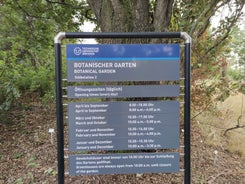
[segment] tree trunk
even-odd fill
[[[95,16],[97,21],[97,25],[102,32],[147,32],[152,31],[159,32],[166,31],[169,25],[171,17],[174,0],[156,0],[152,2],[149,0],[87,0]],[[104,39],[98,41],[101,43],[156,43],[160,43],[164,40],[154,39]],[[160,82],[135,82],[135,84],[157,84]],[[151,3],[153,3],[151,7]]]
[[[96,18],[99,27],[102,32],[139,32],[158,31],[156,32],[162,31],[166,31],[168,26],[170,22],[174,0],[155,0],[153,5],[154,13],[150,12],[151,11],[150,4],[150,0],[87,0]]]

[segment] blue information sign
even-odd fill
[[[69,175],[79,175],[84,174],[82,175],[101,174],[120,174],[143,173],[160,173],[164,172],[166,173],[175,172],[179,172],[180,164],[180,153],[165,152],[167,153],[138,153],[116,154],[109,154],[103,155],[99,154],[83,155],[69,155]]]
[[[69,82],[80,81],[160,81],[158,80],[172,81],[179,80],[180,76],[180,49],[179,44],[114,44],[102,45],[88,44],[84,45],[80,44],[68,44],[66,48],[67,70],[67,78]]]
[[[179,148],[179,101],[134,101],[132,102],[102,102],[78,103],[76,102],[68,104],[69,132],[69,150],[72,151],[95,150],[126,150],[149,149]]]
[[[180,84],[164,84],[159,82],[159,84],[143,85],[128,85],[124,83],[121,85],[95,85],[86,85],[82,86],[72,85],[67,87],[67,96],[69,100],[80,98],[122,98],[173,97],[173,99],[166,100],[146,101],[114,101],[80,102],[74,101],[68,103],[68,134],[69,151],[73,152],[86,151],[111,150],[144,150],[167,149],[178,149],[180,145],[180,124],[180,103],[174,99],[180,95]],[[179,44],[111,44],[105,45],[101,44],[66,44],[67,76],[68,82],[115,82],[136,81],[180,81],[180,48]],[[69,166],[71,175],[90,174],[109,174],[157,172],[179,172],[179,159],[180,153],[127,153],[129,154],[80,155],[69,155]]]
[[[112,98],[133,97],[178,97],[180,92],[179,91],[180,86],[178,85],[133,85],[125,86],[127,85],[119,86],[110,86],[106,85],[108,86],[68,86],[67,91],[68,98]]]

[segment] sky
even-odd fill
[[[84,32],[93,32],[93,30],[95,27],[95,25],[93,23],[89,22],[83,22],[85,23],[81,26],[81,30]],[[96,44],[97,43],[95,39],[84,39],[82,43],[87,44]]]
[[[218,26],[220,21],[222,20],[227,16],[231,16],[232,12],[231,10],[230,12],[228,5],[224,5],[226,6],[221,7],[219,11],[217,11],[215,15],[211,18],[211,21],[212,27],[216,27]],[[245,27],[244,23],[245,11],[245,7],[243,7],[243,19],[236,24],[241,28],[239,29],[243,29],[244,31]],[[232,8],[232,2],[230,3],[231,5]]]

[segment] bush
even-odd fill
[[[14,83],[10,81],[11,82],[5,82],[0,84],[0,111],[4,110],[5,111],[10,109],[12,102],[16,100],[20,97],[20,93],[18,89],[14,84]]]
[[[228,72],[228,76],[232,79],[238,81],[242,80],[243,78],[242,72],[237,69],[235,69],[229,68],[227,74]]]
[[[54,67],[49,65],[43,66],[39,66],[38,68],[34,68],[29,65],[19,64],[11,67],[4,64],[4,62],[0,62],[0,67],[3,71],[0,76],[0,109],[5,111],[10,109],[12,103],[18,99],[21,95],[21,93],[32,92],[38,93],[40,97],[44,97],[50,100],[54,95],[54,88],[55,84],[54,79]]]

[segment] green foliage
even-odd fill
[[[0,110],[7,110],[11,107],[11,103],[19,97],[20,97],[20,95],[19,90],[15,87],[11,81],[9,82],[7,82],[1,83],[0,88],[1,88],[0,93],[0,101],[1,105],[0,106]]]
[[[0,39],[1,43],[0,48],[0,110],[8,110],[13,102],[17,100],[21,95],[27,91],[37,92],[42,97],[53,96],[54,84],[54,61],[53,38],[60,31],[73,31],[78,29],[78,23],[73,21],[73,18],[76,12],[74,8],[80,4],[78,2],[68,1],[65,3],[52,2],[43,0],[31,1],[33,0],[25,0],[17,1],[7,0],[0,4],[0,20],[1,24],[0,31],[1,32]],[[76,15],[77,19],[80,16]]]
[[[240,69],[233,68],[229,68],[227,72],[227,74],[231,82],[230,81],[231,85],[231,89],[235,91],[237,91],[237,90],[241,92],[241,93],[245,93],[245,92],[242,82],[243,84],[244,76],[245,76],[244,73],[242,73]]]
[[[22,178],[19,178],[16,180],[16,184],[24,184],[24,183]]]
[[[241,72],[241,70],[237,69],[229,68],[227,73],[230,78],[232,79],[230,80],[241,81],[242,80],[244,76],[243,75]]]
[[[13,154],[13,159],[19,159],[24,156],[23,155],[23,154],[19,152],[17,152]]]
[[[34,0],[22,0],[16,1],[10,0],[6,0],[0,3],[0,33],[1,31],[0,40],[0,110],[8,110],[11,106],[12,102],[16,101],[19,97],[27,91],[36,92],[48,102],[54,95],[54,60],[53,39],[57,32],[62,31],[70,32],[79,31],[79,27],[86,20],[91,21],[99,26],[98,21],[98,9],[97,14],[89,6],[88,2],[92,2],[102,4],[102,0],[95,1],[89,0],[76,1],[70,0],[62,1]],[[189,33],[193,39],[192,60],[193,71],[198,70],[199,76],[195,79],[216,75],[219,64],[217,60],[222,52],[229,52],[230,50],[225,47],[230,41],[230,31],[241,14],[241,8],[244,6],[244,2],[237,1],[233,3],[235,8],[231,15],[222,20],[220,26],[215,30],[210,30],[210,19],[215,13],[219,7],[223,7],[227,1],[217,0],[199,0],[187,1],[175,0],[173,6],[173,11],[162,16],[166,16],[170,13],[171,19],[167,27],[159,30],[180,31],[185,31]],[[135,12],[136,8],[141,3],[127,0],[128,1],[116,1],[111,8],[116,4],[122,4],[125,17],[118,17],[117,22],[123,22],[119,26],[125,27],[125,31],[137,31],[134,18],[145,12]],[[144,25],[144,30],[149,30],[154,31],[152,24],[163,17],[155,17],[156,6],[161,4],[154,0],[140,2],[149,4],[148,12],[147,16],[149,25]],[[116,16],[119,9],[113,8],[111,16]],[[243,44],[238,38],[233,46]],[[244,48],[240,50],[237,46],[236,49],[240,53],[244,53]],[[99,6],[94,6],[93,8],[102,8]],[[244,33],[240,36],[244,38]],[[106,30],[101,28],[98,30]]]
[[[2,74],[0,80],[1,81],[0,86],[0,110],[8,110],[11,106],[12,102],[16,101],[19,97],[20,97],[21,93],[25,93],[27,91],[37,92],[41,97],[44,96],[54,90],[54,83],[55,79],[54,74],[54,65],[39,66],[37,70],[33,67],[29,65],[19,65],[21,64],[5,68],[2,72]]]
[[[36,168],[40,165],[34,161],[36,160],[35,156],[32,155],[27,162],[27,168],[33,167]]]
[[[25,176],[23,177],[18,178],[15,182],[16,184],[31,183],[35,183],[34,178],[33,172],[32,171],[28,171],[27,174],[23,175]],[[36,160],[35,156],[32,155],[29,159],[26,164],[26,169],[37,168],[39,167],[39,164],[35,162],[35,158]]]
[[[231,36],[231,41],[228,46],[230,49],[232,54],[226,56],[229,63],[229,67],[227,71],[227,74],[231,83],[231,88],[234,90],[238,90],[243,93],[245,93],[243,86],[242,87],[244,81],[245,75],[245,36],[244,27],[243,29],[237,26],[235,26],[232,31]],[[244,24],[245,22],[243,21],[242,23]]]
[[[16,80],[19,77],[17,72],[11,67],[6,67],[5,63],[4,62],[0,60],[0,67],[1,71],[0,78],[0,111],[3,110],[8,110],[10,107],[12,102],[18,98],[19,96],[20,98],[20,92],[17,86],[16,85]]]

